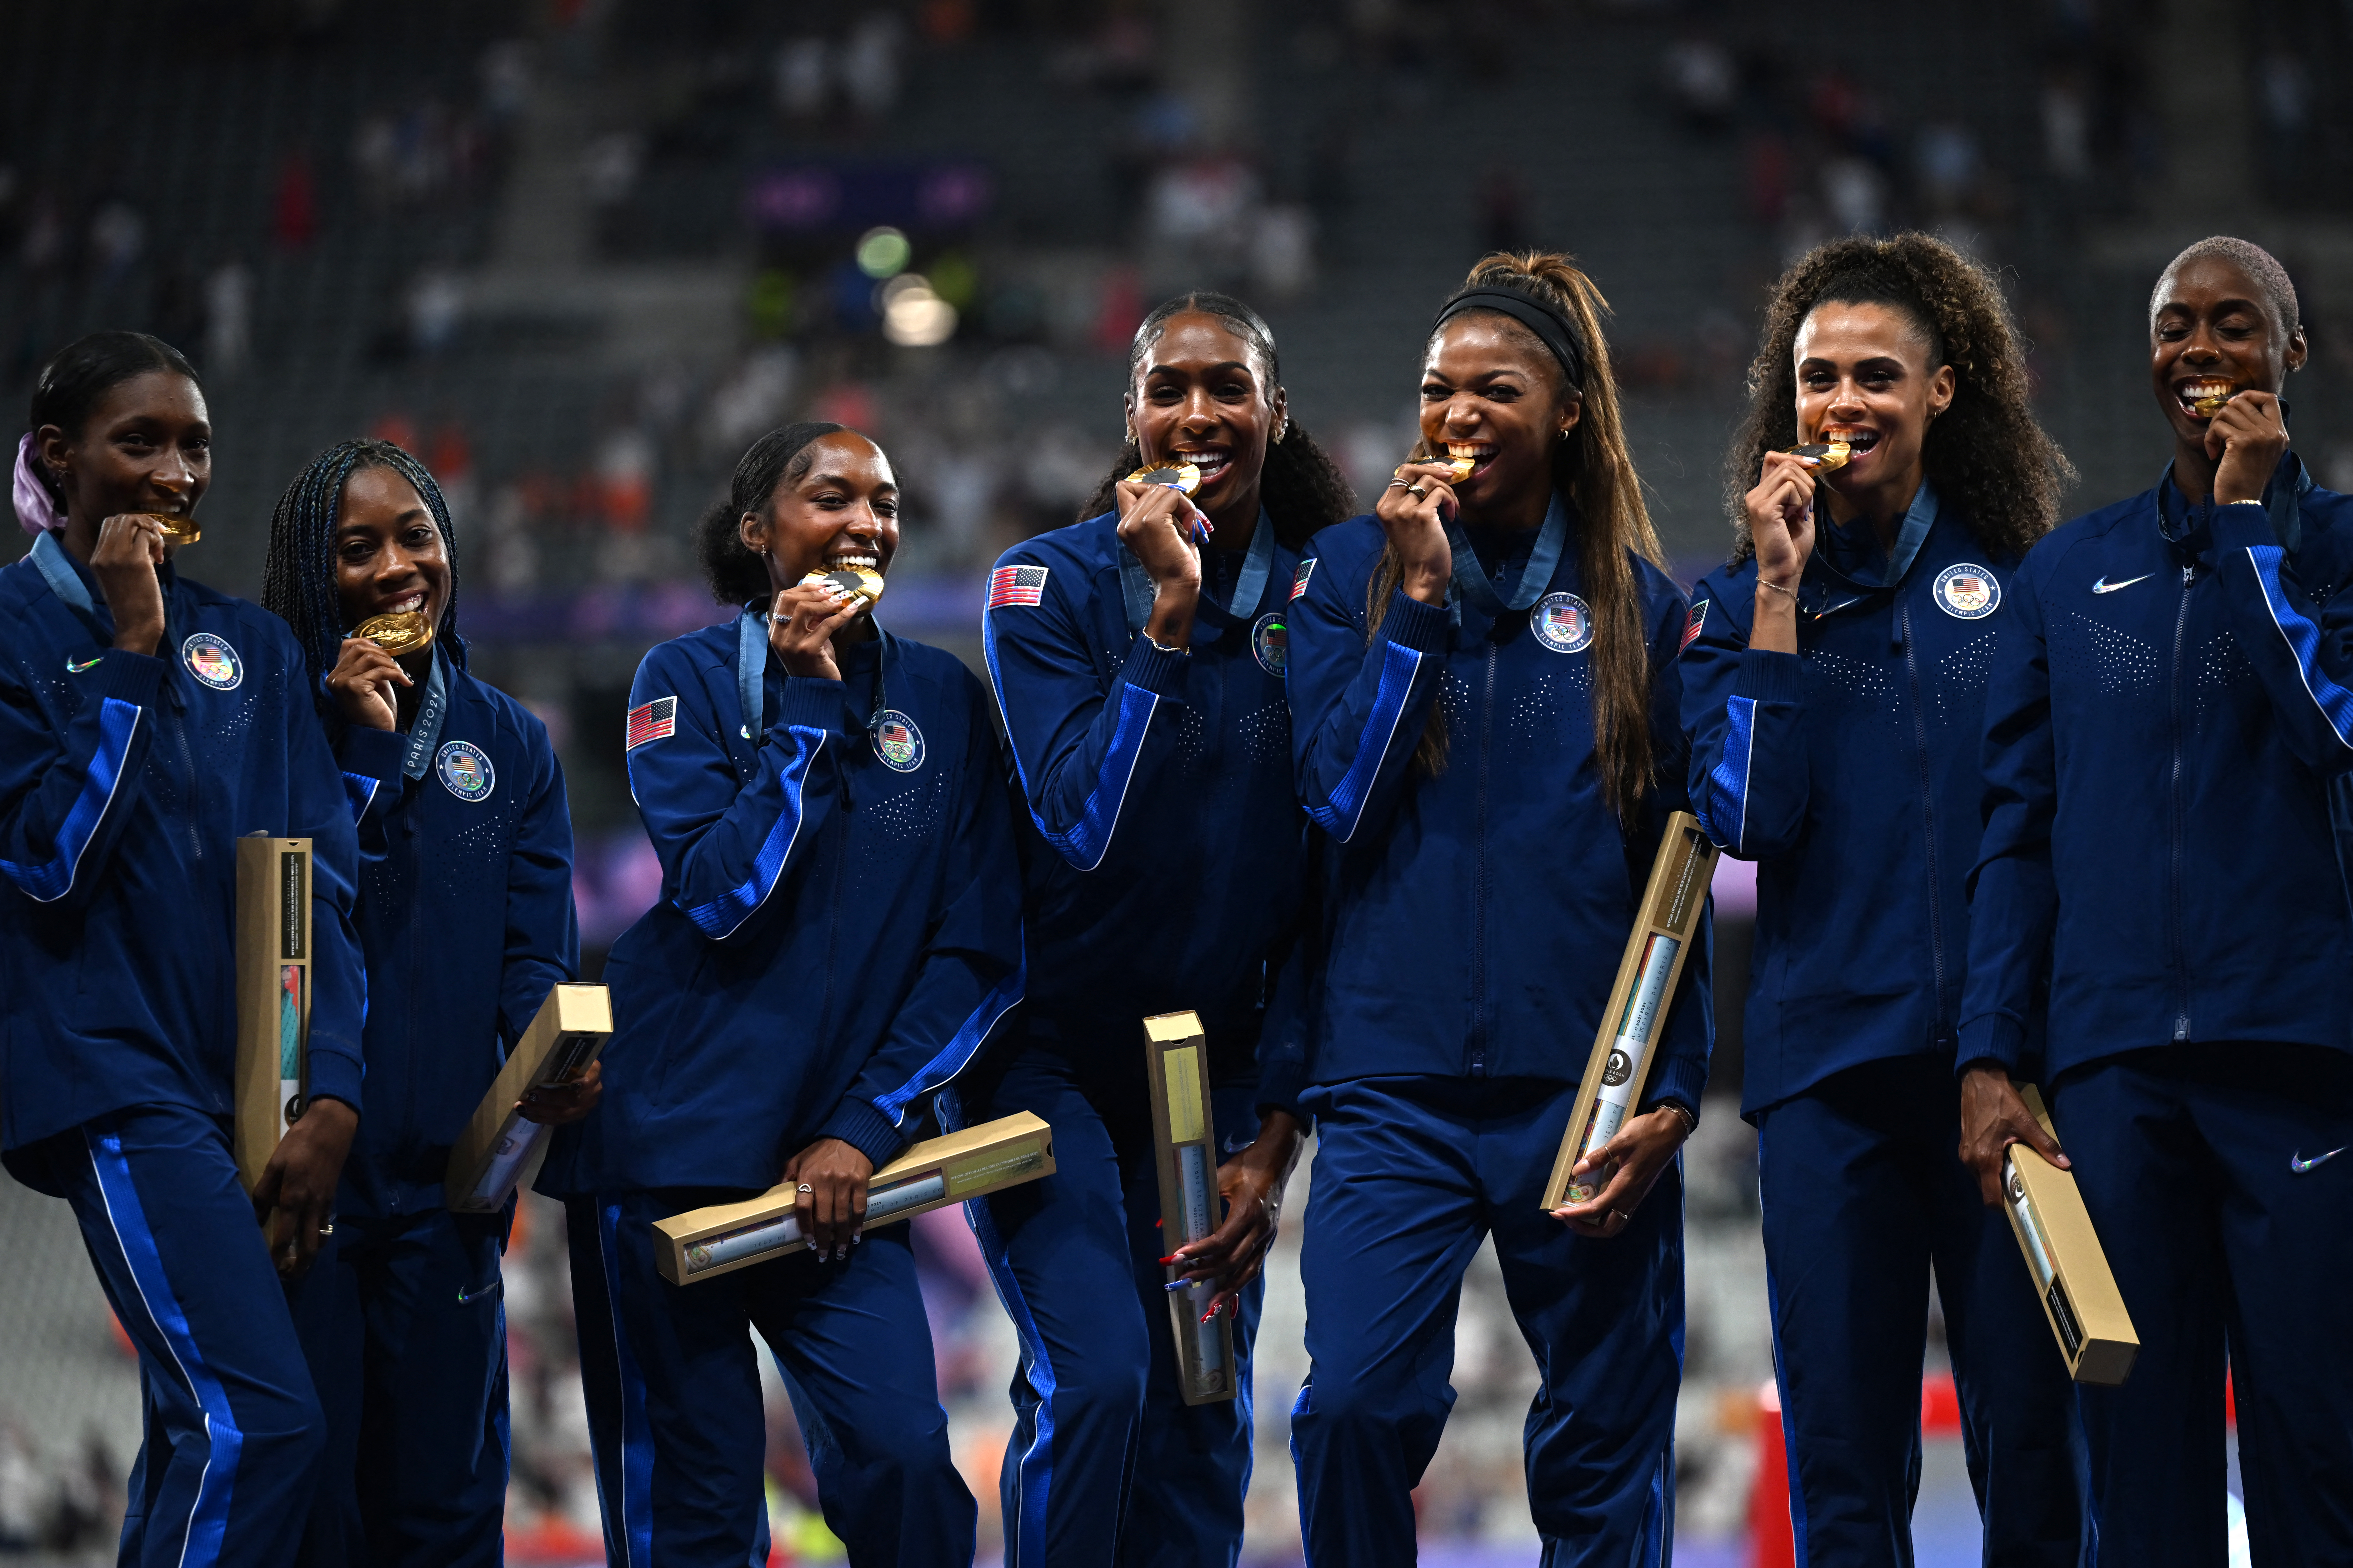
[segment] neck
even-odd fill
[[[1246,548],[1253,536],[1261,506],[1261,485],[1254,482],[1247,490],[1223,508],[1205,513],[1211,527],[1213,547],[1225,550],[1239,550]]]
[[[2212,492],[2219,464],[2219,458],[2208,456],[2201,438],[2191,440],[2177,437],[2173,463],[2173,484],[2192,503],[2201,501]]]
[[[69,512],[65,527],[58,531],[59,541],[70,555],[87,567],[93,557],[100,526],[97,520],[84,518]]]
[[[1821,487],[1832,523],[1844,528],[1861,517],[1870,523],[1883,551],[1891,548],[1925,479],[1924,467],[1916,463],[1907,470],[1855,496],[1826,484]]]
[[[1541,528],[1553,501],[1548,475],[1545,482],[1508,499],[1477,510],[1466,505],[1461,514],[1466,525],[1504,531],[1525,531]]]

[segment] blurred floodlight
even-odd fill
[[[912,247],[906,236],[897,228],[886,226],[871,228],[860,237],[855,253],[858,265],[868,276],[878,279],[891,279],[902,272],[912,259]]]
[[[946,342],[956,330],[958,316],[955,307],[936,294],[927,280],[919,275],[906,274],[892,279],[881,289],[884,337],[899,346],[931,347]]]

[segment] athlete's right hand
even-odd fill
[[[839,680],[841,677],[830,640],[870,606],[861,595],[837,597],[829,588],[817,584],[802,584],[776,594],[772,601],[768,641],[789,676]]]
[[[1788,453],[1777,451],[1766,455],[1758,484],[1745,495],[1744,503],[1760,579],[1794,592],[1814,545],[1816,474],[1803,460]]]
[[[2002,1158],[2010,1145],[2023,1142],[2061,1169],[2072,1168],[2066,1155],[2033,1118],[2004,1068],[1991,1061],[1980,1061],[1968,1068],[1961,1080],[1959,1159],[1978,1175],[1982,1201],[1989,1207],[1999,1207],[2003,1202]]]
[[[797,1188],[795,1204],[804,1236],[809,1237],[812,1249],[820,1260],[843,1258],[859,1237],[867,1210],[869,1185],[873,1167],[868,1157],[844,1140],[826,1136],[801,1151],[786,1165],[783,1180]]]
[[[1444,605],[1452,572],[1452,552],[1445,532],[1445,519],[1459,506],[1451,485],[1451,468],[1446,462],[1409,461],[1400,467],[1376,503],[1375,515],[1403,568],[1399,586],[1412,598],[1432,605]],[[1418,497],[1410,492],[1416,488],[1425,492]]]
[[[116,628],[113,647],[153,656],[164,630],[164,601],[156,569],[166,558],[162,525],[153,517],[134,513],[112,515],[102,521],[90,563]]]
[[[393,656],[371,638],[348,637],[342,643],[337,662],[326,681],[348,723],[387,731],[396,729],[396,700],[394,686],[408,687],[414,684]]]
[[[1191,542],[1197,526],[1206,529],[1208,521],[1185,494],[1170,486],[1119,480],[1115,486],[1120,513],[1116,535],[1144,567],[1155,587],[1155,603],[1145,631],[1163,647],[1188,647],[1201,582],[1202,559]]]

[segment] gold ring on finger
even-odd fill
[[[1416,483],[1406,487],[1406,493],[1414,497],[1418,500],[1427,498],[1429,491],[1423,484]]]

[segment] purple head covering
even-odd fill
[[[20,525],[28,533],[36,535],[64,526],[66,519],[59,511],[50,492],[35,469],[34,437],[29,431],[20,439],[13,476],[13,501]]]

